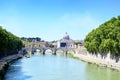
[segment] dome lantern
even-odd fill
[[[68,40],[70,40],[69,35],[68,36],[67,32],[65,32],[65,37],[64,35],[63,39]]]

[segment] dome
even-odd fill
[[[64,38],[63,36],[63,39],[68,40],[70,40],[69,36],[66,31]]]

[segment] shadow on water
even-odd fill
[[[12,62],[8,69],[6,74],[3,80],[25,80],[31,78],[32,76],[27,75],[26,76],[22,70],[22,68],[21,63],[22,65],[21,58],[20,60]]]

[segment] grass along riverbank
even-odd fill
[[[79,59],[80,58],[76,56],[75,57],[73,53],[69,52],[68,54],[67,52],[67,56],[71,57],[75,59]]]

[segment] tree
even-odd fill
[[[81,42],[74,42],[75,45],[82,44]]]
[[[97,28],[91,31],[86,37],[84,41],[85,42],[85,46],[89,52],[94,53],[99,53],[110,52],[111,54],[115,54],[116,56],[120,55],[120,16],[119,16],[116,18],[114,17],[102,24]]]
[[[0,57],[6,56],[10,54],[11,51],[15,51],[20,50],[23,46],[23,44],[20,38],[11,33],[4,29],[0,26]]]

